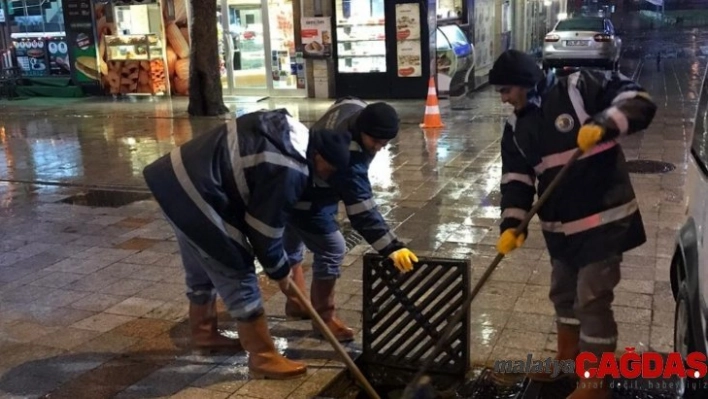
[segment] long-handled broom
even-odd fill
[[[464,303],[461,308],[450,320],[440,339],[434,348],[432,353],[423,364],[418,372],[407,386],[402,395],[403,399],[416,399],[429,398],[424,393],[430,380],[425,374],[442,349],[448,339],[454,328],[460,321],[463,315],[468,312],[472,302],[505,255],[498,253],[479,280]],[[577,149],[568,161],[554,178],[544,192],[533,206],[516,230],[517,235],[524,231],[532,218],[544,204],[561,181],[569,168],[582,154],[582,150]]]

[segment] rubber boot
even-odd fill
[[[217,323],[216,300],[212,300],[204,305],[200,305],[190,302],[189,315],[192,342],[193,346],[197,349],[209,351],[225,351],[223,350],[238,352],[244,350],[239,340],[226,337],[220,334],[217,328]]]
[[[311,318],[305,307],[294,294],[286,294],[285,315],[291,319],[307,320]],[[291,268],[291,278],[300,291],[304,294],[307,292],[303,268],[301,264],[297,264]]]
[[[336,278],[329,280],[313,280],[311,290],[312,304],[315,309],[333,334],[339,342],[348,342],[354,340],[354,332],[343,323],[335,314],[334,291],[336,283]],[[323,336],[317,327],[313,322],[313,329],[319,336]]]
[[[303,363],[290,360],[279,354],[276,349],[269,331],[265,315],[263,314],[251,321],[247,322],[238,321],[238,332],[243,346],[249,354],[248,366],[251,378],[258,379],[271,379],[280,380],[296,378],[307,374],[307,366]]]
[[[574,361],[579,353],[579,345],[580,331],[579,326],[573,326],[559,323],[557,326],[557,353],[555,360],[561,361],[564,360],[569,360]],[[531,380],[539,382],[552,382],[569,377],[575,377],[575,374],[559,373],[554,379],[552,376],[552,370],[543,370],[550,372],[530,373],[526,376]]]

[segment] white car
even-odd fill
[[[688,194],[687,219],[677,236],[675,252],[671,264],[671,287],[676,303],[674,330],[674,350],[684,355],[696,351],[706,353],[708,346],[707,330],[708,322],[708,243],[706,237],[708,225],[708,82],[704,77],[689,160],[686,194]],[[703,382],[689,381],[682,381],[678,394],[685,398],[708,398],[708,393]]]
[[[613,70],[617,70],[621,54],[622,40],[617,34],[612,23],[608,18],[585,16],[580,16],[559,21],[551,32],[545,36],[542,54],[542,64],[544,69],[570,67],[596,67]]]

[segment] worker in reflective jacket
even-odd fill
[[[284,249],[282,237],[287,215],[304,191],[312,174],[325,181],[339,168],[347,167],[349,156],[349,136],[325,130],[310,133],[306,126],[295,120],[284,109],[246,114],[190,141],[149,165],[143,170],[147,183],[175,232],[186,274],[187,296],[190,302],[189,316],[193,343],[196,347],[208,349],[244,349],[249,352],[249,368],[254,378],[288,378],[306,374],[306,366],[302,363],[289,360],[279,354],[269,333],[254,263],[254,255],[259,260],[268,276],[277,281],[283,291],[290,292],[288,276],[290,269]],[[221,296],[227,308],[237,321],[239,340],[230,339],[218,333],[215,303],[217,293]]]
[[[516,235],[515,230],[532,206],[536,192],[540,196],[578,148],[584,151],[538,213],[542,230],[552,262],[550,297],[557,315],[558,345],[558,359],[574,359],[581,350],[599,354],[615,351],[618,333],[612,310],[613,292],[620,279],[620,265],[624,253],[645,243],[646,237],[642,219],[621,148],[616,139],[646,129],[655,116],[656,106],[643,88],[619,73],[583,69],[561,77],[551,73],[545,76],[531,57],[514,49],[503,53],[495,62],[489,76],[489,83],[495,86],[503,102],[513,105],[514,111],[505,126],[501,142],[502,169],[501,192],[501,234],[497,249],[504,255],[523,244],[527,232]],[[582,381],[570,399],[611,397],[608,385]],[[549,374],[531,374],[531,378],[548,381]]]
[[[336,281],[340,276],[340,268],[346,250],[345,241],[336,220],[339,200],[343,201],[351,225],[380,255],[390,257],[398,269],[405,272],[412,269],[413,263],[418,261],[417,257],[400,242],[384,220],[375,203],[368,175],[369,167],[375,155],[397,135],[399,128],[399,119],[395,109],[384,103],[367,104],[357,98],[341,98],[310,128],[314,132],[325,129],[332,129],[345,135],[351,134],[349,166],[337,173],[328,183],[315,178],[297,205],[285,233],[287,250],[295,283],[305,292],[305,280],[302,268],[304,246],[314,253],[312,282],[310,291],[312,304],[338,340],[344,342],[353,340],[355,334],[335,314],[334,292]],[[305,319],[309,318],[302,304],[291,295],[286,302],[285,312],[288,317]]]

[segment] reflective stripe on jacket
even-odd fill
[[[325,128],[352,132],[352,140],[350,146],[351,160],[348,168],[330,179],[330,185],[315,178],[308,187],[300,201],[296,204],[293,219],[296,224],[298,219],[310,221],[301,226],[314,229],[311,233],[324,234],[339,230],[336,218],[339,200],[344,202],[347,215],[353,228],[377,251],[384,256],[404,247],[383,218],[373,197],[373,192],[368,175],[370,164],[375,157],[362,149],[361,136],[355,127],[356,117],[367,104],[358,98],[348,97],[339,100],[310,128],[314,130]]]
[[[518,226],[531,207],[536,191],[540,197],[555,176],[568,161],[577,148],[577,134],[583,123],[592,122],[617,129],[608,129],[601,142],[579,158],[538,213],[550,256],[571,265],[581,266],[628,251],[644,243],[646,238],[642,220],[621,148],[615,139],[621,135],[631,134],[644,129],[650,124],[656,111],[656,106],[643,88],[618,73],[583,70],[562,78],[552,76],[537,89],[540,95],[527,107],[511,116],[505,127],[502,140],[502,166],[501,199],[502,216],[501,231]]]
[[[284,109],[246,114],[196,138],[177,148],[146,167],[143,172],[148,185],[162,209],[171,222],[208,254],[226,266],[252,268],[254,264],[242,265],[241,254],[255,255],[271,278],[278,279],[285,277],[289,272],[282,240],[288,210],[295,204],[306,186],[309,174],[306,152],[309,139],[308,129],[288,115]]]

